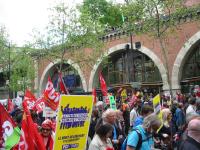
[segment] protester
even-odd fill
[[[131,108],[130,115],[130,127],[132,128],[135,121],[135,120],[139,115],[137,112],[137,103],[135,103],[137,102],[133,103]]]
[[[186,140],[182,141],[181,146],[180,144],[179,150],[190,150],[188,149],[195,150],[200,150],[200,118],[196,118],[194,119],[193,119],[189,122],[187,132],[187,136]]]
[[[95,133],[95,127],[99,118],[98,110],[96,109],[95,108],[92,112],[91,121],[90,122],[89,133],[88,134],[89,138],[91,138],[92,139]]]
[[[172,117],[172,113],[171,113],[170,109],[166,108],[167,109],[162,109],[162,117],[163,125],[159,131],[158,134],[158,138],[159,136],[160,141],[159,145],[162,150],[162,148],[173,149],[172,147],[174,146],[174,145],[172,136],[176,134],[176,129],[173,125],[171,121]]]
[[[161,126],[161,122],[155,114],[151,114],[144,118],[143,124],[136,127],[136,130],[134,130],[129,134],[127,142],[127,146],[126,150],[135,150],[136,148],[140,149],[141,150],[150,150],[153,146],[154,142],[152,137],[154,133],[156,133],[160,126]],[[139,142],[139,134],[141,134],[142,138],[142,140],[141,147],[137,147]]]
[[[109,124],[105,123],[107,124],[102,124],[97,128],[96,129],[96,133],[89,146],[89,150],[114,150],[112,143],[110,138],[112,134],[113,128],[111,124]]]
[[[43,139],[44,144],[46,148],[46,150],[53,150],[54,138],[54,134],[52,130],[53,130],[52,121],[49,119],[47,119],[42,123],[41,128],[41,135]]]
[[[107,110],[103,112],[102,117],[97,123],[96,127],[95,128],[97,129],[103,124],[107,123],[112,125],[113,129],[112,138],[111,136],[112,143],[115,149],[116,150],[120,150],[120,148],[125,138],[125,134],[120,128],[118,125],[116,118],[116,111],[112,109],[107,109]]]
[[[193,98],[189,99],[189,105],[186,110],[186,116],[191,113],[196,114],[196,98],[195,97],[191,97]]]
[[[176,120],[176,125],[180,133],[181,132],[182,134],[185,124],[186,118],[183,108],[183,103],[178,103],[178,106],[175,112]]]
[[[141,115],[137,117],[136,118],[133,124],[133,127],[135,127],[142,124],[145,117],[154,112],[154,109],[150,106],[147,104],[143,106],[141,110]]]

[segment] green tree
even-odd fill
[[[34,81],[35,77],[34,61],[33,59],[30,55],[29,48],[25,47],[22,48],[17,50],[13,53],[12,72],[11,70],[12,74],[11,72],[9,87],[10,85],[11,90],[16,92],[19,91],[23,91],[23,92],[28,88],[32,90],[33,90]]]
[[[105,0],[84,0],[83,3],[84,4],[80,7],[81,17],[81,18],[85,19],[90,20],[93,25],[98,24],[103,29],[106,27],[120,27],[122,24],[123,23],[121,10],[120,9],[120,5],[115,5],[117,4],[112,3],[112,1],[108,2]]]
[[[57,59],[61,59],[60,67],[56,70],[62,71],[63,64],[66,59],[65,55],[67,54],[74,62],[80,64],[78,65],[83,65],[83,62],[87,62],[87,65],[95,62],[97,57],[101,54],[102,46],[103,48],[103,43],[99,39],[100,35],[105,31],[98,24],[86,19],[85,17],[80,17],[80,13],[78,9],[72,8],[67,7],[65,3],[59,3],[54,7],[50,9],[52,14],[50,17],[49,23],[46,29],[46,36],[36,31],[37,35],[33,34],[35,42],[31,43],[31,47],[32,46],[38,50],[31,52],[37,54],[42,55],[42,58],[45,58],[52,62]],[[84,48],[90,48],[91,52],[87,55],[85,55]],[[89,14],[85,13],[84,15],[86,16]]]
[[[168,48],[166,42],[167,35],[172,34],[175,30],[173,29],[177,28],[177,24],[174,22],[177,22],[178,16],[182,13],[184,9],[186,9],[183,5],[184,0],[169,0],[165,1],[161,0],[133,0],[135,1],[130,1],[125,5],[123,7],[123,12],[127,19],[123,26],[124,29],[128,30],[137,34],[147,34],[154,37],[154,38],[158,40],[161,48],[161,54],[164,65],[166,69],[167,79],[168,85],[169,83],[169,90],[171,95],[172,95],[172,91],[170,74],[169,67],[169,57]]]

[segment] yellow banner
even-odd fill
[[[93,97],[91,96],[79,95],[81,96],[71,95],[62,95],[59,106],[59,108],[56,125],[56,132],[55,139],[54,150],[63,150],[68,149],[79,150],[83,150],[86,148],[86,144],[90,121],[92,110],[93,101]]]
[[[162,119],[161,105],[160,100],[160,95],[159,94],[157,95],[153,98],[153,105],[155,114],[157,115],[161,122],[163,122]],[[162,125],[161,126],[158,130],[159,131],[161,129]]]

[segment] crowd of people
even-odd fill
[[[128,96],[124,101],[120,95],[115,95],[116,103],[116,110],[110,108],[110,106],[102,101],[97,101],[93,107],[91,119],[86,146],[86,150],[148,150],[153,149],[170,150],[174,149],[185,150],[192,148],[192,150],[200,150],[200,97],[196,94],[186,96],[178,92],[174,98],[163,95],[160,97],[161,107],[161,119],[155,113],[155,109],[153,106],[153,94],[149,93],[145,93],[139,92],[134,92],[132,96]],[[36,127],[42,138],[44,145],[47,150],[51,150],[53,149],[55,130],[55,118],[46,118],[42,117],[42,113],[36,113],[35,111],[31,111],[31,117]],[[23,110],[19,108],[15,108],[10,114],[19,127],[20,129],[23,116]],[[20,143],[11,149],[18,150],[20,146]],[[0,148],[2,143],[0,139]]]
[[[171,99],[169,96],[161,95],[161,113],[162,115],[160,119],[154,112],[153,102],[153,98],[152,94],[144,93],[140,92],[140,94],[134,94],[138,96],[133,96],[129,97],[124,101],[120,100],[120,97],[116,97],[117,101],[117,110],[110,109],[108,105],[107,105],[101,101],[97,102],[93,110],[91,121],[91,124],[89,130],[87,148],[89,150],[106,150],[110,149],[115,150],[146,150],[155,149],[170,150],[175,149],[186,150],[190,149],[190,147],[194,150],[200,150],[200,97],[196,94],[190,94],[188,97],[178,92],[175,97]]]

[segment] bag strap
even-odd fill
[[[136,147],[135,150],[139,150],[141,148],[143,140],[142,141],[142,136],[139,130],[137,129],[133,130],[136,131],[136,132],[138,136],[138,142]]]

